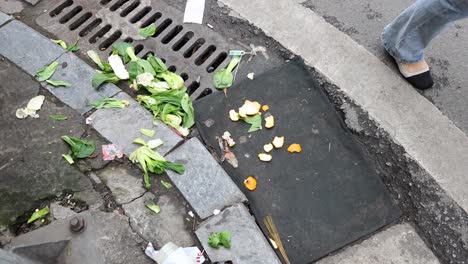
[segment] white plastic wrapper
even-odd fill
[[[205,6],[205,0],[187,0],[183,23],[192,23],[201,24],[203,23],[203,19]]]
[[[157,255],[159,251],[155,250],[151,242],[149,242],[145,250],[145,254],[153,260],[159,264],[202,264],[205,260],[203,254],[197,247],[179,248],[166,258],[163,263],[157,262]]]

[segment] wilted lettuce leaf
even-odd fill
[[[62,81],[46,80],[46,82],[54,86],[55,87],[61,87],[59,86],[67,87],[71,86],[71,84],[67,82]]]
[[[142,37],[147,38],[153,36],[156,32],[156,25],[153,23],[148,26],[144,28],[140,28],[139,31],[139,33]]]
[[[233,76],[232,72],[239,62],[240,62],[241,58],[240,56],[237,56],[232,58],[227,68],[226,69],[222,69],[218,71],[214,74],[213,81],[213,85],[218,89],[223,89],[228,88],[232,86],[234,77]]]
[[[261,115],[254,115],[256,116],[248,117],[243,118],[243,120],[251,125],[250,130],[249,128],[248,132],[253,132],[262,129],[262,120]]]
[[[153,202],[148,202],[145,206],[155,213],[157,214],[161,211],[160,206],[157,205]]]
[[[54,61],[56,62],[52,62],[51,64],[36,72],[35,76],[37,77],[37,80],[41,82],[49,79],[55,72],[58,66],[58,62]]]
[[[92,83],[93,88],[97,88],[96,89],[104,83],[116,83],[120,81],[120,79],[113,73],[97,73],[93,76]]]
[[[87,140],[83,140],[78,138],[66,136],[62,136],[62,138],[71,148],[71,152],[74,157],[79,158],[86,158],[92,155],[95,151],[95,143],[92,141]]]
[[[39,219],[43,218],[47,215],[49,214],[49,209],[50,208],[46,207],[34,212],[30,218],[28,219],[27,223],[29,224]]]
[[[129,105],[129,101],[128,100],[124,100],[113,98],[107,98],[107,97],[92,103],[90,105],[97,109],[107,108],[117,108],[122,109]]]
[[[121,57],[122,57],[124,63],[128,63],[131,60],[128,54],[127,53],[127,48],[133,48],[129,43],[123,42],[117,42],[112,45],[112,52],[113,54],[117,54]]]
[[[54,120],[62,121],[63,120],[67,120],[68,118],[67,116],[59,115],[49,115],[50,118]]]

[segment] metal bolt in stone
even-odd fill
[[[79,233],[83,231],[85,227],[85,224],[84,219],[77,217],[75,217],[71,219],[69,223],[70,223],[70,230],[75,233]]]

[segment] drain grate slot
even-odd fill
[[[183,30],[183,26],[179,25],[175,26],[161,41],[163,44],[167,44],[172,40]]]
[[[121,18],[122,17],[125,17],[133,11],[140,5],[140,1],[138,0],[132,3],[120,13]]]
[[[73,3],[73,1],[71,0],[66,0],[65,2],[60,5],[50,12],[50,17],[54,17],[58,15],[66,8],[72,5]]]
[[[131,18],[130,22],[133,24],[139,21],[147,15],[152,9],[151,7],[146,7],[144,8],[137,14],[133,17]]]
[[[83,10],[83,8],[82,6],[78,6],[74,8],[70,11],[70,12],[63,16],[59,21],[62,24],[64,24],[71,20],[74,17]]]
[[[189,93],[193,99],[200,98],[216,91],[209,88],[212,84],[212,72],[227,65],[229,49],[242,49],[242,47],[235,43],[228,44],[226,40],[211,29],[190,24],[183,24],[183,13],[163,1],[137,0],[55,0],[53,1],[45,1],[41,8],[52,11],[39,15],[36,21],[40,26],[68,42],[74,41],[79,37],[83,39],[80,43],[82,53],[88,50],[94,50],[104,57],[110,55],[110,48],[116,41],[124,41],[132,44],[135,48],[135,54],[145,58],[151,53],[159,57],[167,64],[170,71],[179,73],[186,84]],[[154,22],[158,26],[153,38],[143,39],[139,33],[139,28],[146,27]]]
[[[88,12],[87,12],[77,19],[77,20],[70,24],[69,29],[73,31],[74,30],[75,30],[83,24],[89,19],[92,17],[92,13]]]

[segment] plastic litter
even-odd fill
[[[187,0],[186,6],[185,10],[183,23],[191,23],[202,24],[203,22],[204,11],[205,5],[205,0]]]
[[[120,147],[114,144],[110,144],[108,145],[102,145],[103,160],[109,161],[110,160],[114,160],[117,158],[123,158],[123,152],[118,148]]]
[[[166,244],[158,251],[155,250],[151,242],[147,246],[145,250],[145,254],[157,263],[160,264],[200,264],[204,262],[205,258],[200,250],[196,247],[182,248],[171,242]]]

